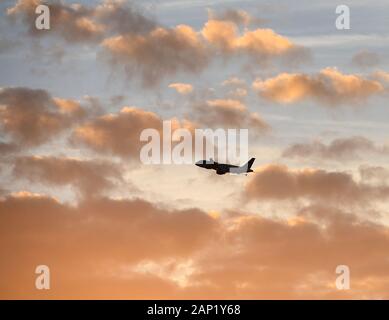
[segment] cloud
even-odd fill
[[[369,276],[373,283],[372,287],[376,288],[381,279],[384,288],[388,285],[386,272],[381,272],[383,264],[387,263],[383,257],[384,247],[380,244],[388,242],[385,227],[366,223],[354,219],[352,215],[326,207],[314,206],[302,211],[296,219],[286,222],[263,218],[256,216],[237,216],[234,223],[229,224],[231,232],[226,233],[226,244],[220,251],[209,253],[209,259],[202,264],[202,272],[196,276],[196,280],[209,281],[214,288],[222,288],[228,292],[234,292],[233,297],[248,298],[271,298],[296,299],[304,297],[326,298],[347,297],[362,295],[374,296],[366,282]],[[349,266],[354,273],[352,277],[352,290],[347,292],[341,292],[334,290],[334,282],[336,278],[333,274],[340,260]],[[365,262],[360,259],[362,252],[366,253],[373,248],[377,248],[376,252],[380,257],[374,258],[373,252]],[[327,224],[325,230],[316,220],[318,216],[326,216]],[[220,296],[220,290],[209,288],[214,298]],[[367,245],[363,248],[355,245],[358,238]],[[309,215],[316,216],[313,220]],[[380,241],[379,248],[375,246]],[[366,236],[366,243],[362,240]]]
[[[245,88],[236,88],[232,90],[230,90],[227,95],[233,99],[243,99],[247,96],[248,92]]]
[[[212,128],[218,127],[250,129],[257,133],[262,133],[269,128],[268,124],[256,113],[250,113],[241,101],[232,99],[214,99],[212,100],[208,100],[204,103],[198,103],[193,106],[194,113],[191,114],[198,123]]]
[[[142,85],[146,87],[153,87],[162,80],[178,73],[187,73],[196,74],[202,71],[217,57],[221,54],[223,58],[228,58],[232,55],[244,55],[253,59],[255,63],[263,65],[273,58],[282,57],[295,61],[295,57],[302,55],[305,57],[304,49],[294,44],[287,38],[278,34],[271,29],[239,30],[240,25],[246,26],[253,20],[248,13],[242,10],[226,10],[217,15],[211,14],[208,21],[199,32],[187,25],[179,25],[169,28],[161,25],[148,17],[132,4],[128,4],[123,1],[107,0],[97,6],[88,6],[79,4],[69,5],[59,1],[51,3],[39,0],[20,0],[12,7],[8,8],[7,15],[15,19],[21,18],[29,28],[30,34],[38,36],[53,35],[69,43],[82,43],[97,44],[104,49],[100,55],[112,66],[124,71],[129,76],[140,75]],[[35,11],[36,5],[42,3],[49,4],[51,15],[51,32],[38,32],[35,27]]]
[[[36,18],[35,9],[39,4],[44,4],[48,6],[50,10],[50,35],[54,34],[68,43],[98,43],[107,37],[113,34],[131,32],[136,34],[150,31],[156,27],[157,23],[142,14],[131,4],[119,0],[106,0],[96,6],[88,6],[80,4],[67,4],[58,0],[54,1],[32,0],[18,0],[14,6],[7,9],[7,14],[9,18],[16,19],[20,18],[28,26],[30,35],[37,36],[41,36],[46,35],[35,28],[35,22]]]
[[[1,271],[9,276],[0,278],[0,286],[7,289],[1,291],[1,296],[16,296],[22,292],[27,295],[29,290],[17,290],[30,282],[25,281],[30,271],[35,269],[36,265],[44,263],[49,265],[56,280],[53,293],[63,297],[104,295],[109,296],[107,289],[120,280],[119,267],[135,265],[146,259],[161,261],[166,257],[177,259],[190,257],[203,246],[214,233],[215,224],[213,219],[206,214],[196,209],[179,211],[161,209],[141,200],[119,201],[104,199],[85,202],[74,208],[60,203],[53,198],[22,192],[0,200],[1,235],[2,233],[1,251],[10,258],[0,266]],[[87,291],[80,289],[89,281],[94,288],[89,286]],[[130,290],[126,292],[137,292],[136,287]],[[140,275],[139,280],[135,278],[133,284],[142,279]],[[153,289],[147,291],[152,295]],[[103,286],[100,281],[104,280]]]
[[[133,107],[125,107],[120,112],[84,118],[86,111],[79,101],[52,96],[47,91],[24,88],[5,88],[0,90],[0,121],[4,139],[0,143],[0,155],[13,156],[14,164],[12,175],[2,180],[10,189],[17,189],[23,182],[23,189],[37,190],[37,183],[49,187],[67,186],[83,195],[76,205],[65,204],[45,195],[25,191],[9,194],[0,186],[0,250],[4,258],[0,264],[0,298],[48,298],[227,299],[286,298],[389,298],[388,225],[359,218],[368,216],[365,207],[383,204],[382,217],[384,221],[388,195],[387,168],[368,165],[359,168],[360,180],[345,171],[310,169],[297,170],[277,165],[265,166],[246,179],[247,187],[236,190],[246,191],[254,212],[247,214],[237,209],[210,213],[197,209],[180,210],[138,199],[110,199],[105,197],[116,184],[123,185],[121,166],[98,159],[103,155],[114,155],[131,160],[139,157],[139,133],[146,128],[162,129],[162,118],[156,114]],[[210,19],[201,31],[186,26],[162,27],[135,10],[127,10],[116,1],[106,1],[95,8],[58,2],[54,10],[52,32],[43,33],[70,43],[112,44],[104,49],[113,62],[140,77],[147,87],[179,72],[198,73],[213,61],[226,59],[235,55],[261,60],[285,58],[300,48],[288,39],[268,29],[238,30],[250,23],[247,13],[239,11],[227,11]],[[368,98],[382,91],[378,86],[386,77],[385,73],[377,74],[377,79],[358,75],[345,75],[332,69],[313,75],[295,74],[279,88],[261,80],[266,98],[288,103],[311,98],[330,105]],[[261,132],[268,126],[262,118],[248,109],[243,99],[244,90],[220,99],[209,96],[193,107],[193,119],[204,125],[255,129]],[[289,156],[341,158],[371,152],[380,152],[381,148],[368,139],[353,137],[334,141],[302,144],[289,148]],[[42,144],[74,127],[71,140],[75,146],[84,146],[97,152],[96,159],[78,159],[62,156],[22,156],[17,152]],[[335,287],[335,269],[340,263],[351,267],[352,290],[338,291]],[[35,266],[45,264],[51,268],[52,290],[35,290]],[[145,190],[152,184],[164,189],[172,187],[175,182],[168,173],[171,185],[163,186],[157,169],[141,177]],[[60,146],[41,148],[53,155],[58,151],[83,153],[83,149],[69,150],[61,142]],[[17,1],[14,14],[20,17],[30,9],[21,7],[33,1]],[[231,79],[223,90],[235,89],[246,90],[244,83]],[[194,191],[193,179],[189,178],[180,188]],[[285,209],[285,218],[263,218],[279,211]],[[184,84],[174,83],[172,88],[185,93]],[[173,206],[181,205],[185,196],[185,190]],[[282,200],[290,200],[292,208],[285,208]],[[149,189],[144,197],[155,199]],[[288,93],[289,86],[301,93]],[[90,98],[90,104],[100,104],[96,99]],[[123,97],[117,97],[113,103],[120,103]],[[237,208],[245,207],[245,203],[236,203]]]
[[[208,63],[208,53],[203,42],[191,27],[184,25],[180,25],[173,28],[163,28],[155,21],[147,17],[132,3],[130,4],[123,1],[107,0],[95,6],[89,6],[78,4],[71,5],[58,1],[50,3],[39,0],[20,0],[12,7],[8,8],[7,15],[16,19],[20,17],[29,28],[30,34],[38,36],[53,35],[69,43],[86,43],[98,45],[104,49],[100,55],[112,66],[119,66],[128,75],[136,74],[140,75],[143,86],[155,86],[162,78],[175,74],[179,71],[195,73],[203,69]],[[35,27],[35,9],[37,4],[46,3],[50,7],[51,21],[51,27],[50,32],[38,32]]]
[[[380,59],[378,54],[369,51],[363,50],[364,51],[360,51],[353,56],[352,59],[352,64],[355,66],[363,68],[367,68],[376,66],[380,63]]]
[[[376,81],[381,81],[385,83],[388,83],[389,81],[389,73],[379,70],[372,74],[372,78],[378,80]]]
[[[71,139],[72,143],[84,145],[96,151],[130,158],[139,158],[140,148],[144,145],[139,140],[142,129],[153,128],[161,132],[162,130],[162,119],[153,112],[149,112],[133,107],[123,107],[119,113],[115,114],[106,114],[90,121],[76,128],[73,133]]]
[[[174,89],[179,93],[183,95],[185,95],[190,93],[193,91],[193,87],[191,84],[181,83],[171,83],[170,85],[169,83],[169,88],[173,88]]]
[[[0,198],[0,229],[2,237],[0,244],[1,251],[7,258],[0,265],[1,299],[19,298],[94,299],[130,298],[153,299],[170,298],[207,299],[282,298],[388,298],[388,262],[386,258],[389,239],[387,227],[358,219],[352,214],[324,206],[312,206],[302,209],[292,220],[276,220],[235,212],[215,219],[201,210],[168,210],[141,200],[115,200],[104,198],[85,201],[76,207],[71,207],[46,196],[22,192]],[[50,290],[38,291],[33,287],[35,267],[41,264],[49,265],[54,284]],[[350,267],[352,275],[352,290],[340,291],[335,288],[335,267],[343,263]]]
[[[225,86],[230,86],[245,87],[246,85],[246,83],[244,79],[241,79],[237,77],[230,77],[222,82],[222,85]]]
[[[60,1],[51,2],[38,0],[18,0],[14,7],[7,8],[7,15],[15,19],[21,18],[28,27],[30,35],[40,36],[44,34],[35,28],[35,22],[36,18],[35,9],[40,4],[44,4],[48,6],[50,10],[50,34],[54,33],[59,35],[63,39],[69,42],[97,42],[102,39],[105,27],[93,20],[94,9],[79,4],[71,5],[67,5]]]
[[[114,186],[114,182],[122,181],[121,171],[119,166],[112,163],[104,162],[97,160],[82,160],[70,158],[65,158],[50,156],[43,157],[35,156],[17,157],[14,163],[13,173],[15,177],[28,179],[31,182],[37,182],[54,186],[62,186],[71,185],[79,190],[84,197],[95,197],[101,195],[102,192],[110,190]]]
[[[2,131],[8,135],[16,142],[22,145],[29,146],[35,146],[45,142],[51,139],[81,119],[85,115],[85,111],[77,101],[64,99],[54,98],[47,92],[42,90],[18,87],[14,88],[0,88],[0,121]]]
[[[107,0],[102,2],[104,3],[98,5],[94,11],[94,15],[96,19],[100,24],[104,25],[107,30],[107,33],[116,34],[123,34],[131,32],[131,33],[140,34],[150,32],[158,26],[158,23],[152,19],[148,17],[136,6],[134,2],[129,3],[125,1]]]
[[[334,68],[326,68],[321,70],[318,74],[309,75],[298,73],[282,73],[274,77],[265,80],[257,79],[253,84],[253,88],[261,97],[274,102],[284,104],[290,104],[306,100],[311,99],[328,106],[335,106],[343,104],[359,104],[363,102],[368,98],[383,92],[384,88],[380,82],[364,78],[358,75],[348,74],[343,74]]]
[[[5,156],[13,153],[18,151],[18,146],[12,143],[10,143],[0,142],[0,156]]]
[[[0,55],[2,54],[11,52],[14,49],[20,45],[20,42],[16,40],[8,38],[7,38],[2,35],[1,37],[0,35]]]
[[[294,144],[283,151],[282,156],[292,158],[303,158],[326,159],[335,160],[339,161],[360,159],[361,156],[372,153],[385,155],[389,153],[389,148],[386,146],[377,146],[370,140],[364,137],[356,136],[355,137],[336,139],[327,144],[325,144],[319,141],[315,141],[308,143]]]
[[[147,33],[140,34],[132,32],[128,32],[104,38],[101,45],[104,49],[103,57],[107,58],[111,65],[123,67],[129,76],[135,73],[141,75],[143,86],[154,86],[166,77],[174,75],[179,72],[183,72],[195,74],[202,71],[218,56],[228,58],[234,55],[242,55],[252,58],[254,62],[263,64],[273,58],[282,57],[287,57],[291,59],[301,54],[306,56],[304,49],[294,44],[288,39],[276,33],[270,29],[257,29],[252,31],[246,30],[240,34],[237,26],[233,21],[209,20],[199,32],[187,25],[179,25],[172,28],[168,28],[159,26]]]
[[[381,166],[375,166],[363,165],[359,167],[359,171],[361,178],[363,182],[371,183],[375,183],[381,185],[385,185],[389,180],[389,171],[388,169]]]
[[[240,9],[227,9],[225,10],[217,13],[211,10],[209,10],[209,20],[215,20],[232,22],[237,25],[247,26],[254,20],[258,22],[261,20],[257,19],[253,19],[248,12],[245,11]]]
[[[197,73],[203,70],[208,63],[209,54],[205,45],[191,27],[184,25],[179,25],[172,29],[168,29],[160,27],[155,29],[146,35],[140,35],[129,33],[108,38],[103,41],[102,45],[111,64],[116,65],[124,66],[128,75],[134,74],[140,74],[142,78],[142,84],[145,86],[155,86],[162,79],[170,75],[174,75],[179,72],[184,72]]]
[[[162,119],[158,114],[135,107],[124,107],[117,113],[112,113],[103,115],[92,119],[75,128],[70,138],[70,142],[75,146],[85,146],[99,153],[117,156],[132,161],[138,161],[141,148],[147,143],[144,141],[140,141],[141,132],[146,129],[154,129],[158,132],[161,145],[164,136],[163,125],[165,121],[170,122],[174,141],[171,141],[173,147],[181,141],[176,139],[174,135],[177,129],[187,129],[194,139],[194,129],[200,128],[202,124],[197,122],[196,118],[182,118],[180,119],[175,117],[166,119]],[[252,122],[260,121],[253,116]],[[160,149],[161,155],[167,150]]]
[[[389,186],[373,186],[355,181],[351,174],[345,172],[329,171],[317,169],[307,169],[293,170],[281,165],[272,164],[256,170],[252,178],[246,186],[246,193],[248,198],[254,200],[296,200],[300,198],[304,198],[326,203],[345,204],[350,205],[354,203],[358,203],[366,205],[373,200],[385,200],[389,194]]]
[[[248,87],[244,79],[241,79],[237,77],[230,77],[222,82],[221,85],[229,89],[228,93],[227,93],[230,98],[239,100],[243,100],[248,94]]]
[[[248,54],[257,57],[255,58],[281,55],[294,47],[293,43],[285,37],[279,35],[270,29],[258,29],[251,31],[245,30],[242,35],[239,35],[237,26],[234,22],[215,20],[209,20],[204,26],[201,32],[205,39],[211,44],[221,49],[223,53],[230,53],[239,52]]]

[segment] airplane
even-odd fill
[[[241,166],[237,166],[228,164],[223,164],[216,162],[211,158],[209,161],[205,160],[201,160],[196,162],[195,165],[202,168],[216,170],[217,175],[223,175],[227,173],[232,173],[239,174],[243,173],[246,174],[253,171],[251,168],[255,160],[255,158],[251,158],[247,163]]]

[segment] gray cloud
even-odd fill
[[[378,154],[385,155],[389,154],[389,148],[386,146],[378,146],[372,141],[364,137],[358,136],[353,137],[336,139],[327,144],[319,141],[315,141],[308,143],[295,144],[284,150],[282,156],[290,158],[302,158],[325,159],[341,161],[348,160],[354,160],[359,159],[365,155],[368,155],[373,153]]]
[[[2,132],[9,136],[16,142],[22,145],[35,146],[47,141],[71,126],[81,119],[85,116],[85,111],[81,106],[78,101],[66,99],[54,98],[49,93],[44,90],[17,87],[15,88],[0,88],[0,128]]]
[[[353,56],[352,59],[352,64],[355,66],[363,68],[375,67],[375,66],[379,65],[380,61],[380,58],[378,54],[370,51],[362,50],[364,51],[360,51]]]

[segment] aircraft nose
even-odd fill
[[[201,161],[198,161],[194,164],[197,166],[201,166],[203,163],[203,161],[199,160]]]

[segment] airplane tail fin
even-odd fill
[[[255,158],[251,158],[248,162],[241,167],[242,168],[247,171],[244,172],[253,172],[253,170],[251,170],[251,168],[255,160]]]
[[[248,169],[252,169],[251,168],[255,160],[255,158],[251,158],[248,162]]]

